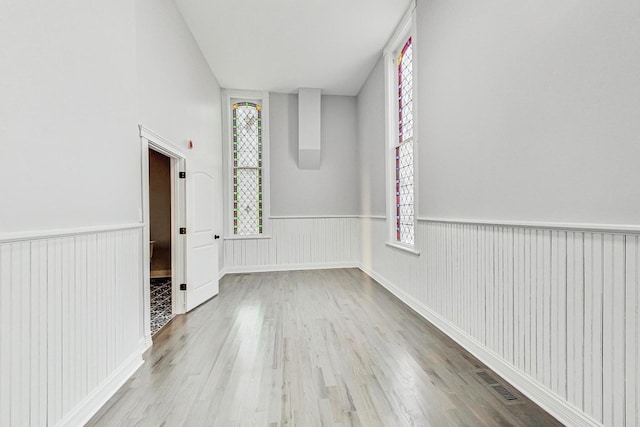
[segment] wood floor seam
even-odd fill
[[[145,354],[146,363],[89,422],[88,426],[254,426],[277,427],[354,426],[367,427],[436,426],[561,426],[559,422],[524,396],[517,404],[506,404],[472,375],[479,370],[485,370],[497,380],[497,375],[434,326],[420,316],[359,269],[344,269],[228,274],[220,281],[220,295],[187,314],[176,317],[154,337],[153,347]]]

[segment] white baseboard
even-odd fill
[[[231,267],[223,269],[220,273],[220,278],[227,274],[238,273],[270,272],[281,271],[312,270],[347,268],[359,268],[359,264],[356,262],[337,262],[333,263],[303,264],[287,264],[265,265],[249,266]]]
[[[104,405],[137,370],[144,362],[139,350],[133,354],[118,368],[97,388],[86,397],[59,422],[55,425],[62,427],[75,427],[85,425]]]
[[[153,344],[151,335],[147,335],[143,337],[141,337],[139,343],[140,349],[140,353],[141,355],[145,353],[152,345]]]
[[[383,277],[362,265],[359,265],[361,270],[379,283],[408,306],[459,344],[529,398],[561,422],[568,426],[603,427],[600,423],[590,417],[535,381],[475,340],[463,331],[413,297],[394,285]]]
[[[602,427],[602,425],[505,361],[461,330],[453,324],[380,275],[364,266],[354,262],[342,262],[340,263],[268,265],[225,268],[218,274],[221,279],[225,274],[240,273],[345,268],[358,268],[371,277],[408,306],[459,344],[525,395],[563,423],[569,426]],[[130,356],[104,383],[85,398],[56,425],[64,427],[83,425],[91,419],[102,407],[135,372],[143,363],[142,354],[148,347],[146,340],[143,347]]]

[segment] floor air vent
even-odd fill
[[[478,371],[477,370],[476,375],[486,382],[486,383],[490,385],[499,384],[490,374],[485,371]]]
[[[498,380],[485,370],[478,370],[474,371],[475,375],[497,396],[506,403],[517,403],[521,401],[521,399]]]
[[[506,400],[509,401],[513,401],[518,399],[519,398],[502,385],[496,385],[491,387]]]

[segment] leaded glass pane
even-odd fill
[[[260,133],[259,130],[259,112],[253,104],[246,105],[240,105],[235,109],[234,132],[236,135],[235,147],[237,154],[238,167],[258,167],[259,155],[259,146],[258,142]]]
[[[410,38],[405,45],[399,59],[398,73],[399,73],[398,87],[399,105],[399,141],[401,142],[411,138],[413,135],[413,96],[412,56],[412,44]]]
[[[247,102],[233,104],[233,165],[234,191],[233,207],[234,235],[254,235],[262,233],[262,134],[261,109],[259,105]]]
[[[414,239],[413,233],[414,227],[414,196],[413,151],[413,144],[410,140],[396,148],[396,183],[397,239],[403,243],[414,244]]]
[[[257,169],[252,168],[250,169],[238,169],[236,179],[236,187],[234,209],[234,226],[235,234],[242,235],[254,235],[260,233],[260,223],[261,213],[259,207],[258,173]]]
[[[412,40],[410,37],[405,44],[398,59],[398,144],[396,150],[396,237],[399,242],[410,244],[414,244],[414,201],[413,130],[412,67]]]

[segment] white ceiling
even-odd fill
[[[221,87],[227,88],[295,93],[299,87],[320,88],[324,94],[356,95],[381,54],[384,46],[409,5],[410,0],[175,0]]]

